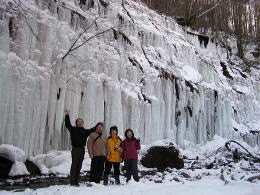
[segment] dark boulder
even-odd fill
[[[8,159],[5,158],[0,156],[0,178],[6,178],[10,177],[8,176],[12,166],[13,162]]]
[[[26,160],[25,163],[25,165],[27,169],[31,176],[32,175],[41,175],[41,173],[38,167],[32,162],[28,160]]]
[[[170,142],[168,145],[164,146],[153,146],[149,149],[148,150],[141,159],[141,163],[144,167],[151,168],[156,168],[161,171],[165,170],[167,167],[172,168],[180,169],[184,167],[184,160],[180,157],[180,153],[178,149],[176,148],[174,144]]]
[[[177,23],[181,26],[187,26],[187,23],[184,17],[176,17],[174,18]]]

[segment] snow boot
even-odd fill
[[[127,177],[126,182],[127,184],[131,179],[131,177]]]
[[[116,185],[120,185],[120,182],[119,175],[115,175],[115,181]]]
[[[108,185],[108,175],[104,175],[104,184],[103,182],[104,185]]]

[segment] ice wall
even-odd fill
[[[181,27],[172,19],[159,15],[140,4],[129,0],[125,1],[125,9],[121,6],[121,1],[113,0],[89,0],[85,1],[69,0],[61,0],[55,1],[47,0],[23,1],[19,8],[10,14],[10,1],[15,8],[15,1],[9,0],[9,4],[0,2],[0,116],[0,144],[12,144],[21,148],[29,155],[46,152],[52,149],[70,149],[70,143],[68,133],[64,127],[64,108],[70,109],[72,122],[78,117],[84,118],[86,127],[92,127],[97,121],[105,121],[106,130],[113,125],[118,125],[121,136],[126,128],[132,128],[144,144],[165,138],[173,139],[177,144],[184,146],[188,143],[203,143],[212,139],[215,134],[230,138],[238,138],[242,136],[252,145],[260,144],[259,136],[248,133],[252,128],[259,129],[260,93],[260,85],[256,78],[241,72],[238,66],[231,67],[228,61],[226,51],[217,44]],[[99,19],[86,31],[77,44],[79,44],[96,33],[114,27],[115,31],[111,30],[92,39],[69,55],[63,60],[62,58],[80,34],[100,13]]]

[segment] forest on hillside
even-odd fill
[[[211,33],[212,36],[217,39],[221,39],[222,45],[226,46],[225,37],[219,35],[224,32],[229,35],[233,35],[237,37],[237,54],[243,60],[245,56],[245,49],[251,42],[255,47],[254,56],[259,57],[260,47],[260,0],[159,0],[141,0],[151,8],[160,13],[175,17],[175,18],[180,25],[191,27],[203,33]]]

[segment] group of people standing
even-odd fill
[[[110,128],[109,137],[107,137],[103,131],[104,125],[100,122],[96,124],[96,126],[90,129],[83,128],[84,122],[80,117],[75,122],[77,126],[72,126],[70,120],[69,113],[70,111],[66,109],[65,112],[65,127],[69,130],[71,138],[72,149],[71,153],[72,157],[72,162],[70,172],[70,185],[79,186],[78,180],[80,173],[81,168],[85,153],[85,147],[87,143],[88,154],[91,159],[90,178],[90,182],[100,183],[101,179],[104,173],[104,185],[108,185],[108,178],[113,166],[115,179],[116,184],[120,184],[120,163],[124,161],[126,172],[126,181],[128,182],[131,178],[132,174],[135,181],[139,181],[137,164],[138,160],[138,155],[137,150],[140,150],[140,140],[135,138],[132,128],[125,131],[125,139],[122,141],[118,134],[118,130],[117,126],[113,126]]]

